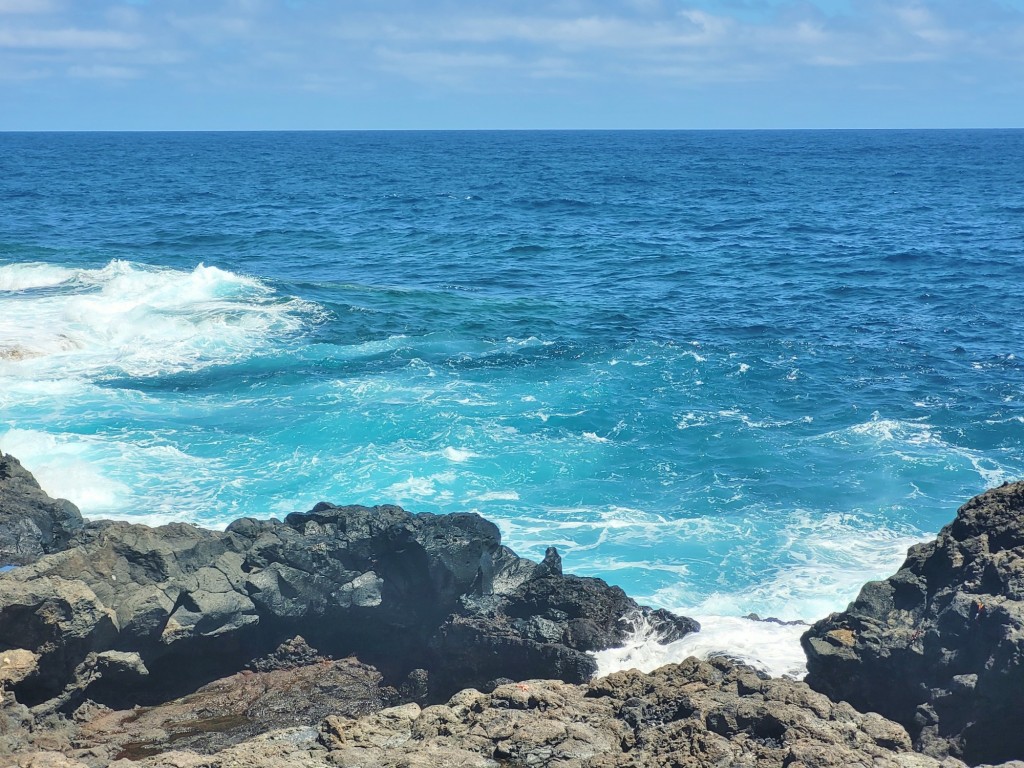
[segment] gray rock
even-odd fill
[[[308,513],[289,515],[284,521],[241,519],[220,533],[178,523],[157,528],[103,520],[82,526],[62,550],[0,575],[0,648],[27,648],[39,651],[38,671],[13,685],[19,701],[48,711],[70,712],[87,698],[115,707],[157,703],[192,692],[209,681],[232,674],[298,634],[323,655],[336,658],[354,654],[379,668],[397,688],[408,687],[418,701],[442,700],[460,688],[498,678],[553,677],[585,681],[596,668],[587,652],[620,644],[627,635],[624,615],[643,613],[666,627],[667,640],[696,628],[695,622],[639,607],[620,590],[599,580],[562,575],[559,554],[551,547],[541,565],[522,559],[501,544],[497,526],[474,514],[413,515],[398,507],[341,507],[321,502]],[[135,653],[148,675],[113,675],[111,665],[97,662],[108,652]]]
[[[914,738],[917,748],[936,757],[949,754],[971,763],[997,763],[1024,756],[1024,698],[1020,697],[1024,687],[1024,483],[1012,483],[986,492],[961,507],[954,521],[943,529],[935,541],[912,547],[900,571],[885,581],[868,583],[847,610],[815,623],[801,640],[808,657],[808,684],[833,698],[846,700],[862,711],[876,711],[904,725]]]
[[[35,561],[42,555],[58,551],[66,547],[70,538],[84,523],[78,508],[67,500],[53,499],[43,492],[33,476],[13,456],[0,453],[0,567],[11,565],[24,565]]]

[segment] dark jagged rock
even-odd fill
[[[1024,483],[1013,483],[982,493],[960,508],[954,521],[943,529],[935,541],[912,547],[901,569],[888,580],[868,583],[848,609],[816,623],[801,639],[808,656],[808,684],[832,697],[845,700],[864,711],[876,711],[906,726],[919,749],[933,755],[951,754],[973,764],[1024,758],[1024,632]]]
[[[342,507],[321,503],[308,513],[289,515],[284,521],[241,519],[221,533],[179,523],[156,528],[104,520],[60,529],[44,546],[56,550],[0,575],[0,688],[6,688],[0,725],[8,752],[27,764],[105,765],[118,752],[137,757],[174,747],[205,751],[226,748],[259,731],[300,722],[307,724],[353,700],[352,716],[400,700],[426,705],[470,683],[529,677],[589,678],[595,664],[587,652],[622,642],[628,629],[619,620],[628,615],[664,625],[668,639],[697,628],[694,622],[641,607],[604,581],[562,575],[559,553],[550,547],[542,564],[525,560],[501,545],[497,527],[476,515],[413,515],[397,507]],[[0,487],[9,509],[16,511],[42,494],[27,473],[14,462],[18,480]],[[353,653],[379,666],[391,685],[372,668],[329,660]]]
[[[251,662],[245,668],[258,672],[266,672],[305,666],[324,661],[330,661],[307,643],[301,636],[297,636],[279,645],[274,652]]]
[[[449,616],[429,641],[437,671],[431,683],[434,691],[448,695],[463,687],[485,688],[495,678],[527,679],[531,669],[548,668],[552,677],[569,682],[585,682],[598,670],[591,652],[625,644],[638,620],[649,623],[664,642],[671,642],[699,629],[698,622],[663,611],[639,606],[620,589],[598,579],[561,574],[561,559],[554,547],[549,547],[543,562],[525,568],[522,560],[503,547],[492,560],[494,568],[493,591],[489,594],[463,596],[459,610]],[[453,677],[448,670],[458,671]]]
[[[67,500],[50,498],[40,487],[33,476],[13,456],[0,453],[0,566],[30,564],[45,554],[55,552],[66,547],[70,538],[83,524],[82,516],[76,506]]]
[[[241,519],[220,533],[178,523],[155,528],[121,522],[91,522],[76,533],[67,548],[0,576],[0,648],[27,648],[39,651],[38,671],[12,687],[21,703],[69,712],[86,698],[117,707],[158,703],[235,672],[299,633],[319,653],[337,658],[355,654],[422,699],[444,697],[463,686],[501,677],[562,677],[582,681],[594,671],[594,661],[584,653],[619,643],[626,636],[619,622],[624,614],[644,613],[680,633],[697,628],[693,622],[639,607],[621,591],[595,579],[561,576],[557,552],[551,550],[542,565],[523,559],[501,545],[497,527],[475,514],[413,515],[397,507],[340,507],[321,502],[309,513],[289,515],[285,521]]]

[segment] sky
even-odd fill
[[[873,128],[1024,128],[1024,0],[343,0],[0,0],[0,130],[564,129]]]

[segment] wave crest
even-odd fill
[[[316,304],[281,295],[257,279],[201,264],[190,271],[153,267],[115,259],[98,270],[76,270],[32,264],[14,264],[0,269],[0,286],[11,286],[12,295],[0,296],[0,311],[13,320],[0,335],[1,363],[32,365],[31,375],[147,377],[235,362],[263,352],[273,343],[298,332],[319,317],[320,309]]]

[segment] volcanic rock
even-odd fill
[[[948,758],[944,763],[912,752],[909,736],[902,727],[875,714],[860,714],[847,704],[835,704],[798,681],[771,679],[749,667],[722,658],[700,661],[692,658],[646,675],[631,669],[582,685],[537,680],[501,685],[490,694],[465,689],[445,704],[422,709],[414,704],[393,708],[357,720],[329,717],[322,726],[322,740],[335,764],[381,767],[451,765],[495,768],[502,765],[578,768],[709,768],[713,766],[846,768],[859,765],[883,768],[952,768],[963,764]]]
[[[289,515],[284,521],[240,519],[221,533],[178,523],[157,528],[112,521],[90,522],[77,532],[67,548],[0,575],[0,648],[31,648],[40,654],[36,672],[11,685],[20,702],[69,713],[87,698],[115,708],[156,704],[194,691],[203,684],[235,672],[300,633],[315,651],[336,658],[356,654],[421,701],[445,699],[458,689],[502,677],[559,677],[572,681],[587,680],[597,667],[588,652],[623,643],[629,631],[622,618],[634,615],[662,628],[670,639],[698,628],[695,622],[641,607],[604,581],[561,575],[553,548],[542,565],[520,558],[501,544],[497,526],[474,514],[413,515],[398,507],[342,507],[321,503],[308,513]]]
[[[860,710],[878,712],[906,726],[920,751],[937,756],[950,754],[973,764],[1024,758],[1024,576],[1024,483],[1013,483],[980,494],[959,509],[954,521],[942,529],[936,541],[912,547],[901,569],[888,580],[866,584],[855,601],[844,611],[817,622],[801,639],[808,658],[808,684],[833,698],[845,700]]]
[[[0,453],[0,566],[21,565],[33,562],[43,555],[61,550],[66,547],[72,535],[83,526],[83,519],[77,507],[67,500],[50,498],[40,487],[31,473],[24,469],[18,460],[10,455]]]
[[[215,753],[269,730],[306,726],[320,722],[328,715],[350,718],[372,713],[393,702],[377,670],[352,658],[260,672],[247,670],[209,684],[192,694],[154,707],[102,712],[91,715],[78,731],[74,756],[136,759],[173,750],[186,750],[203,754]]]
[[[963,763],[952,758],[936,759],[911,751],[910,738],[902,727],[875,714],[861,714],[845,703],[836,704],[797,681],[768,678],[751,668],[720,657],[704,661],[689,659],[645,675],[633,669],[577,686],[547,679],[502,684],[489,694],[470,689],[459,692],[446,703],[423,708],[412,702],[357,716],[329,715],[316,729],[303,726],[270,731],[209,754],[172,737],[166,742],[177,748],[149,756],[136,744],[112,761],[94,747],[68,752],[63,768],[79,760],[95,768],[320,768],[331,766],[395,768],[546,766],[550,768],[782,768],[846,768],[854,765],[875,768],[963,768]],[[235,701],[251,691],[234,682],[225,698],[216,685],[201,694],[214,696],[204,704],[200,695],[140,714],[133,728],[163,731],[171,708],[179,709],[179,726],[188,723],[189,709],[199,707],[199,731],[206,706],[239,711]],[[88,723],[77,743],[102,738],[105,732]],[[112,719],[110,735],[118,739],[118,727]]]

